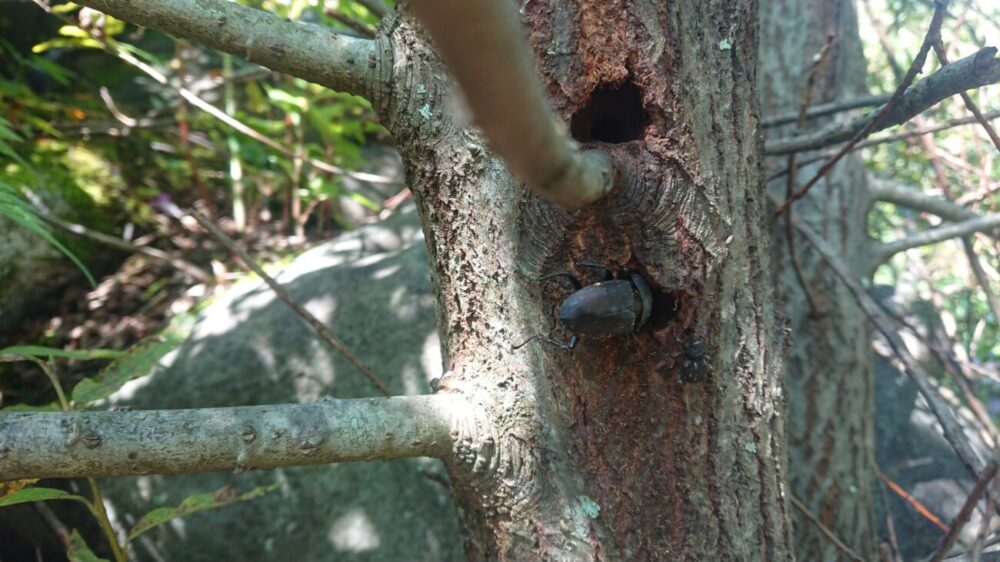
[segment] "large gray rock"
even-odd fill
[[[874,359],[876,420],[876,462],[883,473],[948,526],[958,513],[975,483],[943,434],[943,430],[927,403],[919,394],[916,384],[905,374],[880,356]],[[888,541],[886,506],[889,511],[904,560],[918,560],[928,557],[937,547],[945,533],[902,497],[884,485],[886,501],[876,503],[880,537]],[[890,299],[891,291],[879,286],[875,295],[923,330],[933,330],[940,321],[925,304],[918,300],[907,301],[898,297]],[[958,421],[963,425],[968,443],[984,460],[991,455],[982,438],[977,432],[970,413],[960,408]],[[935,379],[942,380],[946,377],[922,343],[904,333],[909,349]],[[971,544],[980,528],[984,502],[980,501],[980,509],[975,510],[969,523],[965,525],[956,551],[964,551],[963,545]],[[996,389],[982,388],[978,389],[990,395],[996,395]]]
[[[322,561],[431,561],[463,559],[457,525],[440,462],[428,458],[274,470],[237,475],[228,473],[110,479],[103,482],[117,519],[127,527],[153,507],[178,504],[186,496],[231,485],[241,491],[278,481],[281,489],[260,499],[186,517],[144,535],[135,545],[136,559],[199,561],[239,560]],[[278,278],[294,298],[325,322],[399,394],[429,393],[428,380],[441,374],[441,361],[425,249],[412,205],[385,222],[362,228],[304,253]],[[191,338],[156,373],[121,390],[114,400],[138,409],[226,406],[315,401],[325,396],[364,397],[378,392],[350,365],[316,338],[310,330],[261,283],[236,288],[204,311]]]

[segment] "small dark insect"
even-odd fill
[[[581,335],[603,338],[633,335],[648,319],[652,308],[652,293],[646,280],[640,275],[625,267],[615,271],[603,265],[590,263],[578,263],[579,266],[599,268],[606,271],[606,279],[600,282],[584,286],[571,273],[564,271],[537,277],[537,282],[557,277],[567,277],[575,290],[561,303],[557,316],[565,328],[574,335],[566,342],[560,342],[546,336],[535,336],[515,347],[517,349],[536,339],[541,339],[564,349],[574,349]]]
[[[688,383],[695,382],[703,382],[709,377],[711,370],[711,366],[703,343],[697,337],[692,336],[685,342],[682,355],[683,360],[681,366],[679,378],[680,382]]]

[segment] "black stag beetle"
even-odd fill
[[[601,264],[580,261],[579,266],[602,269],[606,272],[606,280],[582,287],[579,280],[566,270],[534,278],[538,282],[557,277],[566,277],[575,289],[561,304],[557,316],[565,328],[574,335],[566,342],[560,342],[547,336],[536,335],[512,349],[518,349],[536,339],[542,339],[553,345],[570,350],[575,348],[581,335],[605,338],[631,335],[644,325],[649,318],[653,304],[652,292],[648,283],[642,276],[627,268],[615,270]]]

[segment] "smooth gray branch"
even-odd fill
[[[614,187],[615,175],[610,157],[599,151],[580,151],[552,110],[542,86],[514,4],[503,1],[481,0],[420,0],[409,5],[431,34],[444,60],[464,92],[466,101],[494,151],[503,158],[515,175],[540,195],[567,209],[575,209],[601,198]]]
[[[872,200],[892,203],[896,205],[931,214],[953,222],[963,221],[978,218],[979,214],[962,206],[943,198],[931,196],[919,190],[901,185],[895,182],[882,179],[872,179],[869,183],[868,193]]]
[[[31,478],[159,474],[266,469],[289,466],[421,456],[442,457],[450,453],[450,432],[456,420],[465,415],[464,400],[450,394],[320,401],[316,403],[203,409],[56,413],[0,413],[0,481]]]
[[[989,47],[951,64],[942,67],[935,72],[911,86],[892,109],[871,132],[876,132],[905,122],[944,99],[964,91],[1000,81],[1000,58],[996,58],[997,48]],[[858,117],[846,123],[836,123],[815,132],[790,138],[778,139],[765,143],[765,154],[778,155],[822,148],[850,140],[869,123],[875,113]]]
[[[1000,228],[1000,214],[989,214],[957,223],[936,227],[893,242],[878,245],[872,252],[873,265],[881,264],[896,254],[910,249],[932,244],[951,239],[968,235],[977,232],[985,232]]]
[[[78,4],[95,9],[131,23],[163,31],[243,58],[251,62],[340,91],[366,96],[370,93],[368,67],[370,57],[374,56],[373,41],[339,35],[322,26],[283,19],[271,13],[251,8],[226,0],[81,0]]]

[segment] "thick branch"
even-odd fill
[[[930,196],[919,190],[903,186],[894,182],[883,180],[874,180],[870,182],[869,195],[873,200],[892,203],[896,205],[931,214],[953,222],[963,221],[978,218],[980,215],[964,207],[943,198]]]
[[[162,474],[217,471],[239,471],[301,465],[420,456],[442,457],[449,452],[451,423],[463,413],[462,400],[450,395],[419,396],[322,401],[318,403],[205,409],[60,413],[0,413],[0,481],[30,478]]]
[[[900,240],[880,245],[873,251],[873,264],[881,264],[896,254],[910,249],[932,244],[953,238],[965,236],[977,232],[991,231],[1000,227],[1000,214],[991,214],[971,219],[958,223],[945,225],[921,232]]]
[[[160,30],[248,60],[275,70],[341,91],[365,96],[370,92],[368,68],[369,57],[373,55],[373,41],[339,35],[321,26],[282,19],[270,13],[242,6],[227,0],[81,0],[78,4],[90,7],[131,23]]]
[[[565,208],[574,209],[595,201],[612,189],[615,180],[611,160],[606,154],[596,151],[579,151],[552,110],[541,85],[514,4],[508,2],[484,0],[423,0],[412,3],[412,9],[432,35],[443,58],[462,89],[478,124],[495,150],[519,178],[540,195]]]
[[[997,48],[989,47],[942,68],[910,87],[893,108],[877,125],[871,132],[875,132],[903,123],[946,98],[964,91],[1000,81],[1000,58],[996,58]],[[765,144],[765,154],[776,155],[821,148],[849,140],[865,127],[873,116],[869,114],[854,119],[846,123],[835,124],[816,132],[794,137],[770,141]]]

